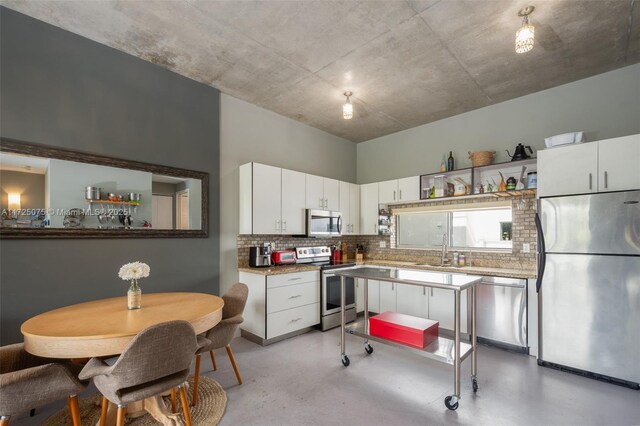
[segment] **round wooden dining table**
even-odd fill
[[[186,320],[193,326],[196,334],[201,334],[212,328],[221,321],[224,302],[222,298],[214,295],[199,293],[177,292],[173,293],[156,293],[144,294],[142,298],[142,309],[128,310],[126,297],[118,297],[87,302],[52,310],[33,317],[24,322],[21,327],[26,351],[41,357],[83,360],[88,358],[118,355],[139,332],[152,325],[173,320]],[[164,425],[178,425],[183,424],[179,416],[168,411],[159,397],[146,399],[140,406],[128,408],[128,413],[134,416],[144,414],[143,408]],[[107,425],[110,421],[115,412],[110,406]]]
[[[141,309],[128,310],[126,297],[118,297],[87,302],[56,309],[40,314],[25,321],[21,327],[26,351],[41,357],[75,359],[114,355],[120,354],[126,346],[139,332],[152,325],[171,320],[187,320],[194,328],[197,335],[214,327],[222,318],[223,299],[214,295],[199,293],[176,292],[174,293],[152,293],[143,295]]]

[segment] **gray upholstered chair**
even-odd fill
[[[225,347],[239,384],[242,385],[242,380],[238,370],[230,343],[233,338],[238,327],[243,321],[242,315],[248,296],[248,287],[242,283],[235,283],[227,292],[223,297],[224,303],[222,319],[215,327],[203,334],[212,344],[203,347],[197,351],[192,402],[192,406],[195,406],[197,402],[197,396],[201,354],[209,352],[212,362],[213,369],[217,371],[214,350]]]
[[[86,388],[86,384],[78,380],[77,376],[80,371],[81,367],[68,362],[39,357],[29,354],[24,348],[23,343],[0,347],[0,425],[4,426],[8,424],[10,417],[29,410],[61,399],[66,398],[74,426],[80,426],[80,418],[78,406],[77,394]]]
[[[187,321],[170,321],[149,327],[141,332],[129,343],[112,367],[99,358],[92,358],[80,373],[80,379],[93,379],[95,385],[102,394],[102,413],[100,424],[104,424],[109,401],[117,405],[117,426],[124,425],[124,408],[128,404],[161,394],[176,387],[180,389],[180,394],[186,425],[190,426],[191,422],[184,385],[189,375],[191,362],[198,346],[194,329]],[[206,344],[211,343],[205,340]]]

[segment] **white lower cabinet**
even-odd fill
[[[427,290],[429,305],[428,311],[429,313],[429,319],[439,321],[439,328],[450,330],[454,330],[454,292],[450,290],[432,288]],[[461,333],[467,333],[467,302],[466,293],[464,290],[461,294],[461,316]]]
[[[269,339],[283,335],[287,333],[299,330],[303,328],[315,325],[319,323],[320,313],[320,303],[313,303],[315,304],[306,305],[282,311],[267,315],[267,339]]]
[[[375,283],[379,286],[379,310],[371,309],[372,291],[371,284],[369,289],[370,311],[378,313],[388,311],[392,311],[423,318],[439,321],[439,328],[453,331],[454,325],[454,292],[449,290],[393,283],[379,281]],[[467,294],[465,290],[461,294],[461,333],[467,333]],[[359,307],[358,311],[364,309]]]
[[[429,289],[425,287],[404,284],[397,287],[397,312],[408,315],[424,318],[429,318],[429,302],[427,293]]]
[[[398,285],[395,283],[380,281],[379,285],[380,301],[380,312],[385,312],[387,311],[396,312],[397,309],[396,292]]]
[[[245,320],[241,326],[242,331],[251,333],[257,339],[264,341],[306,328],[320,323],[320,271],[309,271],[275,275],[265,275],[258,273],[240,271],[239,279],[249,287],[249,293],[243,316]]]
[[[380,299],[379,290],[380,282],[376,280],[368,280],[368,308],[369,312],[380,313]],[[358,313],[364,311],[364,279],[356,279],[356,308]]]

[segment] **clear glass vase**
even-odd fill
[[[141,307],[141,290],[137,283],[137,279],[133,279],[130,286],[127,294],[128,308],[129,310],[140,309]]]

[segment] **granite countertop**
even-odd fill
[[[429,270],[456,273],[471,274],[485,276],[491,276],[512,278],[529,279],[536,278],[537,274],[535,270],[529,270],[502,268],[496,268],[469,266],[462,267],[444,266],[420,265],[419,262],[397,261],[369,259],[365,259],[364,264],[379,266],[384,266],[424,270]]]
[[[282,265],[266,267],[251,267],[247,266],[243,267],[238,267],[238,271],[253,273],[267,276],[301,272],[310,271],[315,271],[320,270],[320,266],[315,265],[295,264],[289,265]]]
[[[353,258],[348,261],[361,265],[387,266],[392,267],[422,270],[428,270],[455,273],[513,278],[528,279],[536,278],[536,270],[527,270],[503,268],[496,268],[469,266],[462,267],[422,265],[417,265],[418,262],[366,259],[362,262],[356,262]],[[283,265],[260,268],[245,266],[237,268],[240,271],[258,274],[266,276],[318,270],[321,268],[316,265],[294,264],[290,265]]]

